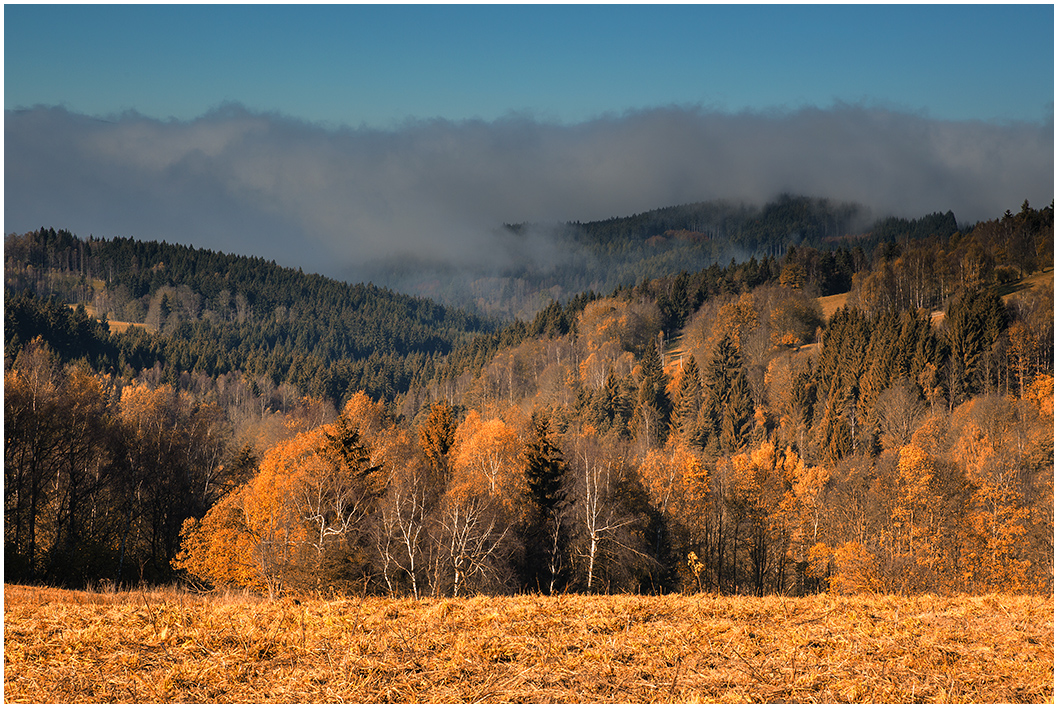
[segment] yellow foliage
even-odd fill
[[[833,550],[825,543],[821,542],[817,542],[810,547],[806,555],[807,569],[808,576],[815,579],[823,579],[827,576],[833,555]]]
[[[725,335],[729,336],[736,348],[741,352],[747,335],[761,325],[761,315],[759,305],[754,294],[750,293],[743,293],[739,298],[720,306],[712,322],[709,335],[704,343],[706,352],[713,352],[717,344]]]
[[[1027,389],[1024,397],[1036,404],[1042,417],[1049,419],[1053,419],[1054,392],[1054,379],[1053,375],[1045,374],[1040,374]]]
[[[521,443],[516,430],[498,418],[484,420],[476,410],[471,410],[456,431],[453,449],[454,473],[452,492],[456,497],[467,499],[477,496],[502,497],[509,501],[520,498],[527,488],[518,462],[521,449]]]
[[[370,440],[384,429],[385,411],[381,402],[374,401],[361,390],[351,397],[343,409],[342,414],[359,433],[363,439]]]
[[[241,586],[272,591],[301,578],[306,584],[318,580],[312,566],[318,564],[328,539],[345,535],[364,511],[363,507],[385,474],[379,470],[362,477],[363,471],[348,470],[334,452],[330,437],[337,429],[332,423],[299,434],[274,446],[265,453],[256,476],[212,508],[200,522],[185,524],[178,566],[219,586]],[[345,411],[372,426],[373,404],[355,396]]]
[[[578,337],[586,353],[602,350],[607,343],[614,345],[620,350],[631,352],[641,350],[650,339],[656,337],[660,329],[661,320],[660,312],[653,302],[630,302],[613,298],[600,298],[586,305],[578,319]]]
[[[880,591],[875,557],[860,542],[853,541],[842,544],[833,551],[833,561],[836,571],[830,580],[830,591],[837,594],[850,595],[864,593],[872,593]]]
[[[174,562],[175,567],[187,571],[196,577],[207,581],[218,587],[231,587],[264,590],[267,585],[260,573],[260,569],[255,562],[255,542],[242,523],[242,489],[232,492],[212,507],[202,520],[186,519],[181,531],[182,547]]]
[[[681,442],[671,440],[664,449],[653,448],[648,451],[640,466],[640,474],[650,494],[653,504],[664,513],[672,515],[681,525],[695,526],[693,521],[704,516],[709,504],[708,473],[697,454]]]

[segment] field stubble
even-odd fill
[[[611,703],[686,702],[1049,703],[1053,701],[1053,597],[992,595],[980,597],[817,596],[808,598],[684,596],[529,596],[415,600],[386,598],[268,599],[236,594],[201,596],[173,591],[77,592],[22,586],[5,586],[4,697],[6,702],[407,703]]]

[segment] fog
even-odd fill
[[[48,107],[5,113],[5,234],[52,226],[83,236],[131,236],[266,258],[339,278],[353,278],[362,265],[380,259],[441,260],[454,266],[500,266],[529,260],[544,264],[562,258],[561,248],[544,235],[513,245],[495,236],[502,223],[591,221],[689,202],[724,199],[762,204],[783,192],[861,203],[875,214],[913,217],[951,209],[962,224],[995,217],[1027,200],[1037,208],[1053,201],[1053,124],[939,121],[924,116],[848,104],[824,109],[729,114],[692,107],[672,107],[606,116],[576,125],[551,124],[518,114],[494,121],[415,120],[392,129],[333,128],[228,104],[194,121],[161,121],[130,113],[103,120]]]

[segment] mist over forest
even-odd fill
[[[542,270],[584,259],[584,251],[554,227],[644,213],[670,205],[715,202],[759,208],[786,193],[859,205],[863,221],[848,226],[855,232],[886,216],[909,218],[951,210],[964,225],[992,218],[1028,199],[1032,205],[1047,205],[1053,197],[1053,124],[947,121],[895,110],[840,104],[824,109],[726,114],[697,107],[675,106],[607,115],[581,123],[563,126],[516,113],[495,121],[413,120],[391,129],[320,125],[229,103],[193,121],[159,120],[128,112],[101,119],[43,106],[5,114],[5,229],[20,233],[43,226],[67,228],[82,236],[128,236],[253,255],[347,281],[372,280],[382,285],[428,287],[407,269],[417,263],[425,273],[455,273],[453,280],[507,275],[527,266]],[[512,239],[503,224],[534,225]],[[745,258],[749,253],[723,253],[718,258]]]

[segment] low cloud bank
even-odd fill
[[[1053,201],[1053,125],[939,121],[916,115],[848,105],[788,112],[724,114],[696,108],[670,107],[611,116],[571,126],[554,125],[515,115],[492,122],[411,121],[396,130],[332,129],[231,104],[192,121],[160,121],[133,114],[102,120],[47,107],[5,113],[5,232],[21,232],[43,226],[66,228],[81,236],[133,236],[268,258],[283,264],[346,279],[365,263],[403,257],[483,268],[526,258],[543,263],[562,257],[548,238],[513,251],[496,240],[501,223],[590,221],[694,201],[725,199],[761,204],[783,192],[861,203],[878,215],[915,216],[952,209],[961,223],[996,217],[1027,199],[1037,208]]]

